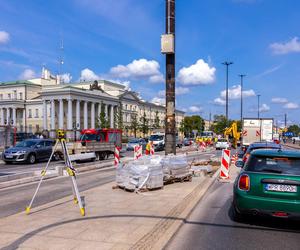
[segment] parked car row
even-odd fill
[[[233,191],[232,215],[235,220],[239,221],[248,215],[273,217],[289,219],[300,219],[300,151],[294,151],[282,149],[281,146],[275,143],[259,142],[251,144],[245,151],[240,151],[239,156],[240,160],[236,161],[236,166],[242,168],[235,181]]]

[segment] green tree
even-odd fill
[[[158,115],[158,111],[156,111],[155,116],[153,127],[155,129],[159,129],[160,127],[160,120]]]
[[[122,130],[124,129],[123,120],[123,114],[122,105],[118,107],[117,112],[115,112],[114,117],[114,127],[115,127]]]
[[[100,128],[109,128],[110,126],[108,119],[106,117],[105,112],[105,108],[102,102],[101,104],[101,109],[100,116],[98,117],[96,126]]]
[[[139,125],[141,133],[142,132],[144,136],[148,133],[149,129],[149,121],[146,117],[146,113],[144,112],[143,116],[142,116],[140,125]]]
[[[214,117],[214,121],[210,129],[217,134],[223,134],[226,128],[231,126],[234,121],[235,120],[227,120],[225,116],[223,115],[215,115]],[[242,127],[241,122],[240,120],[237,120],[237,130],[240,131],[241,131]]]
[[[292,132],[295,136],[298,136],[300,132],[300,127],[299,126],[294,124],[294,125],[289,126],[288,128],[288,132]]]
[[[139,124],[137,120],[137,114],[135,113],[131,115],[131,124],[129,128],[134,132],[134,137],[136,137],[137,133],[137,132],[139,129]]]
[[[193,136],[192,135],[193,130],[197,130],[197,133],[201,133],[204,129],[204,120],[198,115],[194,115],[192,116],[186,116],[181,123],[180,128],[179,130],[185,134],[185,136],[189,137]]]

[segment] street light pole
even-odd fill
[[[247,75],[243,74],[240,74],[239,76],[241,79],[241,84],[240,82],[241,86],[241,116],[240,114],[241,118],[240,116],[241,123],[242,125],[243,115],[243,78]]]
[[[176,132],[175,109],[175,44],[174,49],[171,53],[166,53],[166,107],[165,130],[165,155],[172,154],[176,154]],[[175,0],[166,0],[166,34],[173,35],[175,41]]]
[[[233,64],[233,62],[232,62],[224,61],[226,62],[221,63],[226,66],[226,122],[228,122],[228,75],[229,65]]]
[[[260,117],[260,96],[262,95],[258,94],[257,96],[258,100],[258,120]]]

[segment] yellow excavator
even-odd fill
[[[237,148],[237,143],[240,138],[241,134],[242,133],[238,132],[237,126],[237,122],[235,120],[231,125],[231,126],[225,129],[224,133],[225,139],[226,137],[228,141],[229,139],[229,135],[232,139],[232,146],[235,148]]]

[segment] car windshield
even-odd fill
[[[151,135],[149,140],[152,141],[158,141],[163,140],[164,137],[161,135]]]
[[[277,157],[263,156],[259,156],[251,155],[251,156],[245,167],[246,172],[247,171],[259,172],[276,173],[283,174],[296,175],[300,175],[300,158],[286,157]]]
[[[24,141],[17,143],[15,147],[32,147],[37,144],[37,141],[25,140],[27,141]]]
[[[96,134],[84,134],[81,136],[81,140],[84,141],[92,141],[96,140],[97,136]]]
[[[128,142],[131,143],[139,143],[139,139],[132,139]]]

